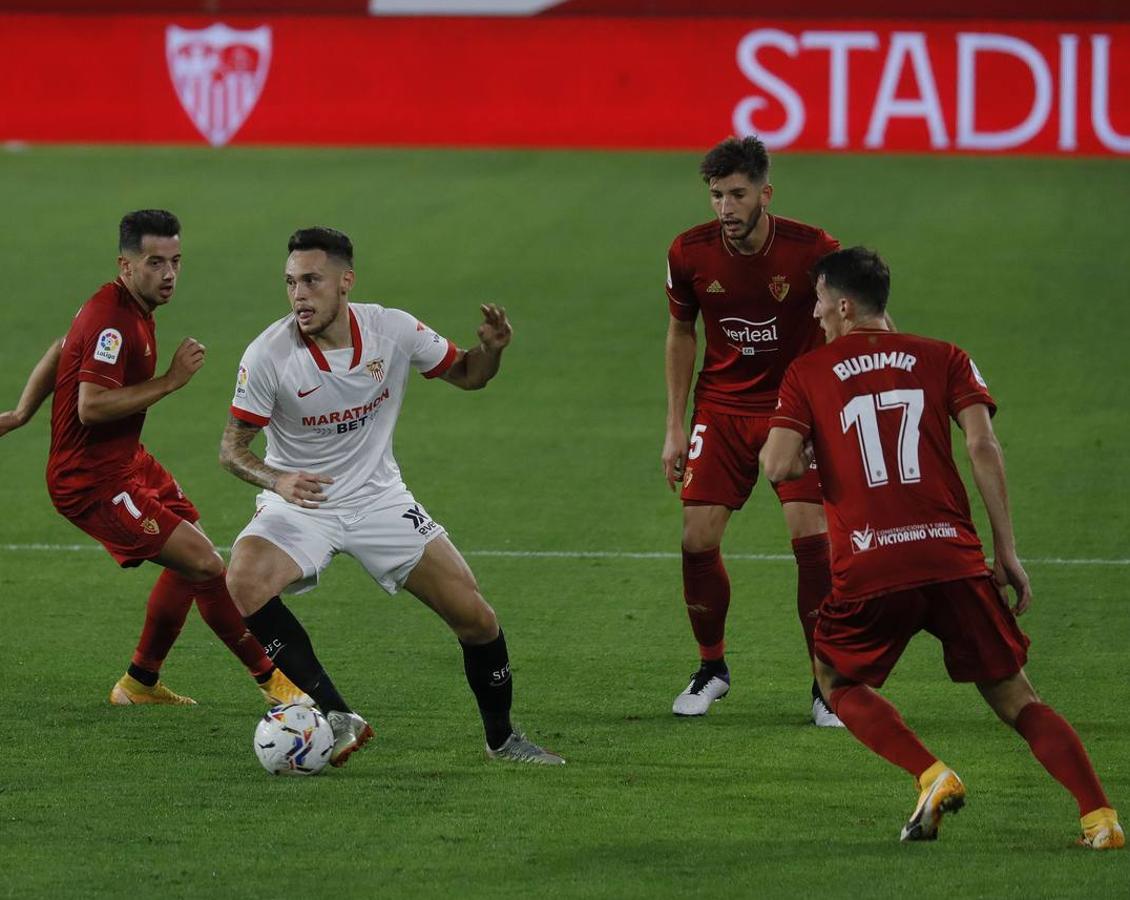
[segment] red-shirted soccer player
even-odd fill
[[[1018,627],[1004,591],[1010,584],[1016,593],[1015,615],[1031,604],[1030,584],[1016,552],[1001,450],[990,421],[996,406],[979,372],[966,353],[952,344],[889,331],[885,318],[890,274],[875,252],[855,247],[830,254],[815,265],[817,301],[814,312],[831,343],[795,361],[784,378],[769,438],[760,455],[769,481],[803,477],[814,454],[821,474],[831,542],[833,593],[820,609],[815,639],[817,676],[826,697],[847,728],[870,749],[915,776],[920,793],[916,809],[900,835],[905,842],[936,839],[942,814],[962,807],[966,790],[959,777],[922,744],[891,705],[877,693],[915,632],[926,630],[940,640],[951,680],[974,683],[996,714],[1024,737],[1038,761],[1077,799],[1084,843],[1094,849],[1115,849],[1125,844],[1122,829],[1074,729],[1037,696],[1024,671],[1028,640]],[[992,526],[994,566],[990,572],[971,519],[969,502],[951,452],[950,418],[962,427],[974,478]]]
[[[699,169],[709,188],[716,219],[679,234],[669,249],[667,289],[670,317],[666,344],[667,422],[662,461],[669,486],[682,481],[683,523],[682,546],[684,598],[702,663],[685,690],[673,702],[675,715],[699,717],[730,690],[730,674],[724,658],[724,633],[731,588],[719,547],[731,513],[744,505],[758,477],[757,453],[767,436],[781,378],[791,360],[824,342],[811,313],[814,297],[809,273],[814,262],[839,244],[821,229],[769,214],[766,210],[774,191],[768,180],[769,156],[761,140],[749,138],[724,140],[708,152]],[[816,610],[830,589],[827,537],[818,476],[814,469],[799,481],[776,487],[798,566],[797,607],[811,659]],[[685,427],[686,409],[696,357],[696,319],[702,315],[706,345],[704,363],[695,386],[692,427],[689,439]],[[817,725],[840,726],[812,682],[812,717]]]
[[[173,692],[159,680],[159,669],[179,634],[194,599],[202,617],[256,679],[265,698],[271,703],[312,702],[274,665],[245,626],[226,589],[224,562],[197,524],[199,514],[172,477],[138,442],[147,409],[165,396],[185,386],[204,363],[205,347],[189,337],[180,344],[165,375],[154,377],[157,352],[154,311],[172,298],[180,268],[180,224],[175,216],[160,209],[129,213],[120,221],[119,279],[102,287],[78,312],[65,339],[53,345],[33,370],[16,410],[0,414],[0,434],[24,424],[54,389],[47,486],[54,505],[72,523],[100,542],[122,567],[135,567],[148,560],[165,567],[150,595],[142,634],[127,673],[116,683],[110,695],[111,704],[191,704],[196,701]]]

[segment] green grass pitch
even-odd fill
[[[794,569],[790,552],[776,500],[761,486],[726,538],[734,596],[728,636],[735,689],[702,721],[676,721],[668,710],[696,659],[680,596],[678,503],[662,484],[664,255],[671,237],[710,215],[693,154],[635,154],[34,148],[0,157],[4,291],[0,409],[13,405],[28,370],[95,287],[114,276],[116,221],[128,208],[168,206],[183,220],[184,270],[174,302],[159,313],[160,372],[183,335],[207,344],[208,362],[190,386],[151,409],[144,440],[193,497],[215,542],[227,546],[250,515],[254,490],[220,471],[215,459],[240,353],[250,339],[286,310],[282,276],[286,237],[297,226],[328,223],[350,232],[358,248],[358,298],[406,308],[458,342],[472,340],[480,301],[504,303],[517,329],[500,377],[482,394],[413,380],[395,444],[408,483],[464,550],[508,633],[516,681],[516,720],[570,760],[564,770],[519,770],[487,764],[456,644],[437,619],[409,597],[386,598],[348,558],[336,561],[318,591],[293,602],[343,692],[373,721],[378,738],[345,768],[311,780],[270,779],[254,761],[250,736],[262,707],[252,682],[193,613],[166,666],[167,682],[200,701],[196,708],[110,708],[105,698],[135,645],[154,568],[123,572],[52,509],[43,485],[49,415],[0,440],[4,515],[0,517],[0,676],[5,724],[0,782],[0,897],[496,896],[595,897],[1109,897],[1128,893],[1130,853],[1099,855],[1073,848],[1075,805],[966,686],[949,685],[931,639],[915,642],[887,687],[909,722],[967,781],[970,802],[934,845],[900,846],[897,833],[915,798],[909,779],[843,734],[807,726],[809,677],[794,605]],[[1127,706],[1128,383],[1130,170],[1126,161],[780,155],[773,209],[881,250],[893,267],[892,313],[900,328],[952,340],[970,350],[997,396],[1021,552],[1029,562],[1037,600],[1023,623],[1034,641],[1029,671],[1039,691],[1077,726],[1115,803],[1130,812]]]

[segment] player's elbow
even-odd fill
[[[965,443],[967,452],[972,461],[1001,459],[1003,455],[999,442],[992,432],[986,434],[974,435],[967,435]]]
[[[760,461],[766,478],[772,485],[790,479],[790,466],[788,460],[780,458],[777,454],[769,453],[763,449],[760,455]]]
[[[89,400],[80,396],[77,406],[77,413],[80,423],[85,427],[89,427],[100,424],[106,420],[100,413],[96,405]]]
[[[218,456],[218,462],[221,468],[229,472],[233,471],[234,459],[234,455],[231,448],[228,444],[227,440],[223,440],[220,446]]]

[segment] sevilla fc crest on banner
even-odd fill
[[[260,96],[267,77],[271,54],[271,31],[268,25],[243,32],[219,23],[204,29],[194,31],[170,25],[166,31],[166,55],[170,76],[181,104],[196,127],[213,146],[225,145],[234,136],[253,110]]]

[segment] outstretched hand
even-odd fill
[[[489,351],[497,353],[504,349],[510,343],[512,336],[512,328],[508,320],[505,309],[495,304],[482,304],[480,309],[484,317],[484,322],[479,327],[477,333],[481,344]]]

